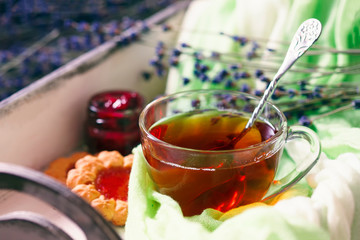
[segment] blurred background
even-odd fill
[[[0,0],[0,102],[16,92],[84,53],[98,46],[129,28],[138,22],[173,3],[176,0],[55,0]]]

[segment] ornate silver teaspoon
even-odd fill
[[[245,127],[242,132],[232,139],[229,143],[223,146],[216,149],[228,149],[229,146],[234,146],[248,131],[253,125],[256,120],[263,110],[266,102],[273,93],[280,79],[292,66],[313,44],[319,37],[321,33],[322,27],[320,21],[312,18],[305,21],[300,25],[293,38],[291,42],[283,62],[279,69],[266,89],[259,103],[253,112]]]
[[[280,79],[292,66],[296,62],[314,43],[319,37],[322,31],[322,27],[320,21],[316,19],[311,18],[303,22],[299,27],[293,38],[289,47],[286,55],[282,64],[265,91],[257,107],[256,107],[246,125],[244,130],[251,128],[255,121],[262,112],[264,108],[266,102],[273,93]]]

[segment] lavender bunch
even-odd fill
[[[154,75],[165,77],[168,70],[175,68],[181,73],[185,66],[191,65],[192,71],[183,74],[179,82],[178,90],[185,90],[202,88],[235,90],[261,96],[269,83],[272,76],[276,71],[281,60],[281,56],[284,52],[280,45],[276,48],[261,47],[267,44],[265,40],[252,39],[245,36],[231,35],[221,32],[219,35],[232,40],[237,47],[239,51],[229,52],[224,53],[193,47],[191,43],[183,43],[167,46],[163,41],[157,45],[154,58],[150,63],[154,68]],[[292,124],[311,125],[316,120],[351,109],[359,109],[360,98],[359,93],[359,87],[356,81],[344,81],[340,83],[333,83],[325,84],[327,78],[332,75],[353,76],[360,73],[360,63],[355,63],[350,66],[322,66],[304,61],[300,61],[283,80],[272,96],[272,100],[284,113]],[[325,51],[326,49],[320,46],[315,46],[308,55],[335,54],[360,54],[357,50],[348,52],[332,50]],[[166,24],[164,31],[171,31],[175,29]]]

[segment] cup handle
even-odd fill
[[[286,140],[286,145],[290,142],[295,143],[294,139],[295,140],[300,140],[302,139],[308,142],[309,146],[308,154],[304,155],[303,148],[301,153],[297,155],[302,157],[296,161],[296,165],[294,169],[289,173],[280,179],[275,179],[270,186],[269,190],[264,197],[262,201],[268,200],[276,196],[286,190],[292,186],[304,177],[312,168],[317,162],[320,156],[321,150],[320,140],[314,131],[309,128],[302,126],[291,126],[288,130],[288,134]]]

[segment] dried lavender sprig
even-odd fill
[[[279,101],[275,104],[281,108],[286,107],[288,108],[282,110],[289,112],[291,111],[295,112],[296,111],[313,110],[318,108],[325,103],[329,106],[334,103],[337,104],[337,102],[343,103],[352,100],[359,95],[359,88],[350,87],[346,88],[338,88],[340,89],[333,88],[329,89],[325,88],[320,88],[316,86],[311,90],[291,90],[293,89],[286,90],[285,88],[280,91],[274,93],[278,96],[276,99],[288,96],[289,98],[284,101]],[[300,98],[294,96],[303,96]]]
[[[245,38],[250,42],[260,42],[273,45],[277,45],[280,49],[273,51],[271,51],[275,49],[271,49],[265,48],[271,52],[282,51],[282,54],[286,52],[285,48],[291,43],[289,41],[273,40],[266,38],[262,38],[241,34],[236,35],[227,33],[222,31],[223,32],[214,32],[206,30],[196,29],[196,30],[177,27],[171,26],[171,31],[182,32],[191,32],[192,34],[211,35],[216,36],[221,35],[229,37],[235,40]],[[352,54],[356,55],[360,54],[360,49],[337,49],[320,45],[314,44],[309,50],[307,54],[312,55],[320,55],[329,53],[330,54]],[[152,29],[152,31],[157,31],[156,29]]]
[[[360,49],[350,49],[342,50],[321,46],[313,45],[312,48],[317,49],[313,51],[310,49],[306,54],[313,55],[321,55],[326,53],[337,54],[360,54]],[[240,45],[245,45],[244,43],[252,42],[257,44],[256,50],[262,49],[260,45],[256,43],[259,42],[270,43],[269,39],[257,39],[252,37],[237,35],[233,35],[227,34],[223,32],[218,33],[219,34],[232,38],[234,41],[242,43]],[[337,69],[341,72],[347,73],[352,74],[350,73],[358,74],[360,71],[353,72],[356,70],[346,69],[341,70],[342,66],[321,66],[315,65],[311,66],[311,64],[307,63],[301,63],[301,62],[297,64],[297,68],[298,67],[304,64],[304,67],[311,68],[319,72],[320,69],[330,69],[332,70]],[[267,56],[277,57],[275,56],[283,56],[282,48],[278,49],[273,49],[263,48],[263,50],[272,54],[267,54]],[[211,34],[215,35],[216,33],[205,31],[192,31],[192,33]],[[254,55],[252,51],[251,60],[255,59],[262,54],[258,53]],[[236,57],[237,53],[222,53],[223,56],[231,55]],[[249,58],[249,53],[240,56],[244,59]],[[278,41],[277,44],[282,45],[286,45],[289,43]],[[334,74],[334,72],[326,73],[322,76],[327,76],[330,74]],[[274,63],[274,59],[268,59],[268,61]],[[196,49],[196,51],[201,51],[201,49]],[[263,66],[264,61],[260,62]],[[246,41],[241,40],[246,38]],[[269,69],[275,71],[274,68],[270,67],[274,69]],[[187,30],[182,29],[183,32]],[[313,72],[312,70],[307,72]]]
[[[234,75],[231,76],[235,79],[229,79],[226,84],[228,88],[234,87],[233,80],[244,79],[248,79],[249,75],[246,71],[242,72],[235,72],[240,68],[245,68],[243,63],[240,64],[233,64],[229,65],[229,69],[233,71],[234,69]],[[204,82],[209,80],[209,77],[201,73],[206,73],[200,69],[200,66],[205,66],[208,71],[209,67],[203,64],[200,64],[200,62],[195,62],[195,70],[196,68],[195,74],[197,78]],[[332,86],[336,87],[336,90],[345,89],[347,88],[356,89],[354,84],[346,83],[331,85],[315,85],[321,87],[328,86]],[[256,69],[254,76],[257,77],[262,81],[264,81],[260,79],[266,79],[263,70]],[[181,55],[184,54],[184,50],[180,50],[176,48],[172,50],[171,56],[176,56],[176,58]],[[310,95],[314,91],[309,90],[305,91],[297,91],[292,94],[295,95]],[[219,83],[224,79],[222,78],[214,81],[213,83]],[[299,81],[300,83],[304,84],[308,84],[308,81]],[[283,89],[287,85],[283,84],[278,87]],[[186,43],[185,48],[190,48],[192,47]],[[291,84],[298,85],[300,84],[297,81]],[[246,73],[248,77],[243,77],[243,73]],[[286,95],[284,92],[279,94],[281,96]],[[322,88],[322,92],[326,91]],[[191,58],[195,58],[192,55]],[[204,57],[201,55],[202,59]],[[261,73],[259,76],[259,71]],[[163,56],[163,54],[160,55]],[[184,59],[181,60],[184,61]],[[176,64],[171,64],[174,65]]]
[[[243,60],[249,60],[249,53],[244,53],[224,52],[217,52],[217,54],[223,57],[232,58],[233,58],[233,62],[237,62]],[[202,53],[213,53],[213,50],[210,49],[196,48],[186,43],[180,43],[180,48],[185,48],[189,50],[188,52],[184,51],[184,53],[186,53],[191,56],[194,53],[191,51]],[[260,47],[257,43],[253,42],[253,45],[257,46],[252,48],[253,51],[256,50],[256,52],[252,52],[252,55],[251,60],[255,60],[258,59],[261,54],[257,53],[257,51]],[[317,66],[306,63],[305,65],[304,63],[304,67],[311,68],[309,67],[314,68],[319,67]],[[269,67],[273,68],[273,71],[277,70],[277,65],[272,66],[270,65]],[[153,46],[153,44],[149,45],[144,42],[140,43],[151,47]],[[267,61],[273,65],[274,61],[272,60]],[[298,66],[302,66],[302,63],[299,63]],[[264,64],[263,61],[258,64]],[[215,57],[211,56],[212,60],[213,59]],[[148,38],[147,41],[148,43]]]
[[[322,107],[324,106],[331,107],[337,107],[352,101],[353,97],[348,96],[350,97],[337,98],[333,98],[317,99],[313,101],[307,101],[301,102],[301,100],[295,102],[295,106],[289,107],[286,108],[285,105],[281,105],[281,106],[277,104],[284,113],[293,113],[309,111],[318,110]]]
[[[297,67],[301,64],[296,64],[298,65],[290,70],[294,72],[307,73],[317,73],[314,77],[314,75],[300,79],[296,80],[293,82],[284,82],[290,84],[296,84],[301,81],[309,81],[312,79],[320,78],[335,74],[360,74],[360,64],[349,67],[345,67],[333,66],[338,68],[336,73],[333,71],[329,72],[325,72],[319,73],[320,67],[315,65],[305,69]],[[217,58],[213,57],[213,50],[210,56],[207,56],[200,51],[194,51],[199,49],[193,49],[191,45],[182,42],[181,46],[187,50],[182,50],[182,55],[186,55],[193,58],[195,52],[199,57],[201,54],[201,60],[214,61],[225,64],[234,65],[234,61],[227,61],[219,57],[222,53],[217,52]],[[257,69],[261,66],[264,71],[270,72],[274,72],[276,68],[270,65],[266,65],[264,61],[257,62],[251,61],[247,61],[245,56],[243,56],[242,64],[244,68],[248,68]],[[208,51],[210,50],[205,50]]]
[[[245,53],[221,52],[217,52],[220,57],[215,60],[221,63],[234,64],[240,61],[244,61],[244,66],[255,68],[259,68],[260,66],[264,69],[274,72],[278,69],[278,64],[271,59],[266,59],[260,58],[260,54],[256,52],[251,52],[251,59],[249,59],[249,52]],[[325,71],[329,67],[321,67],[317,65],[309,63],[300,63],[291,71],[298,72],[313,73],[320,70]],[[190,45],[186,45],[187,51],[183,51],[184,54],[189,56],[193,55],[193,52],[206,53],[208,52],[212,53],[212,51],[207,49],[195,48]],[[211,56],[209,57],[203,53],[204,59],[211,60],[215,59]]]
[[[314,55],[327,54],[325,53],[332,54],[352,54],[356,55],[360,54],[360,49],[341,49],[341,50],[315,44],[309,49],[308,54],[310,55]],[[259,38],[243,35],[238,35],[228,34],[224,32],[220,32],[220,35],[223,35],[234,39],[241,38],[247,38],[249,42],[250,41],[253,41],[262,42],[273,45],[277,45],[281,47],[280,51],[281,49],[285,54],[286,50],[282,47],[286,47],[291,43],[287,41],[276,41],[264,38]],[[312,49],[316,49],[317,50],[312,50]]]
[[[243,79],[247,79],[247,77],[241,77],[244,75],[241,73],[246,73],[249,78],[249,74],[245,72],[235,72],[240,68],[244,68],[243,63],[241,64],[233,64],[229,65],[229,69],[235,71],[233,75],[232,74],[233,79],[230,78],[225,82],[226,88],[231,88],[235,87],[234,80]],[[322,94],[330,91],[322,87],[331,87],[332,86],[337,88],[332,90],[336,91],[349,89],[358,92],[358,88],[353,84],[347,83],[340,83],[342,84],[328,85],[316,85],[316,87],[321,87],[321,91],[317,94]],[[204,82],[210,80],[210,78],[204,74],[205,72],[201,70],[199,66],[205,66],[208,71],[209,67],[203,64],[200,64],[200,62],[195,62],[195,69],[199,69],[194,72],[197,78]],[[294,90],[293,96],[298,95],[306,95],[311,96],[315,94],[312,94],[314,90],[310,90],[302,91]],[[175,56],[178,61],[177,57],[185,52],[176,48],[172,50],[171,56]],[[257,77],[266,79],[263,70],[256,69],[254,76]],[[225,78],[218,78],[213,81],[213,83],[217,84],[223,81]],[[285,91],[275,94],[274,97],[277,97],[277,94],[280,97],[286,95]],[[308,84],[308,81],[299,81],[302,84]],[[282,84],[277,88],[283,88],[287,85]],[[188,48],[192,47],[186,43],[185,47]],[[299,82],[294,82],[293,84],[299,85]],[[190,83],[187,80],[184,85]],[[192,55],[191,58],[195,58]],[[259,96],[261,94],[256,94]],[[184,59],[181,60],[184,61]],[[261,74],[258,73],[261,72]],[[171,64],[174,65],[176,64]]]
[[[359,88],[354,85],[350,85],[347,87],[328,88],[322,87],[318,88],[318,86],[313,87],[313,89],[303,90],[286,89],[287,85],[282,85],[278,86],[281,87],[283,91],[278,91],[277,93],[278,97],[289,96],[291,99],[296,96],[305,96],[309,99],[313,99],[314,98],[319,99],[332,98],[337,97],[336,95],[334,96],[333,94],[339,94],[338,96],[341,97],[347,96],[358,95],[359,93]],[[291,101],[284,101],[286,102],[281,102],[277,104],[279,105],[286,105]]]
[[[340,107],[331,111],[311,117],[307,117],[306,115],[301,116],[299,120],[300,125],[309,126],[315,121],[322,118],[327,117],[334,114],[347,110],[354,109],[360,109],[360,99],[355,99],[348,104]]]
[[[309,81],[313,79],[320,78],[328,76],[335,74],[360,74],[360,64],[355,65],[350,67],[341,67],[337,66],[337,71],[323,72],[319,71],[320,69],[318,66],[309,68],[299,68],[299,64],[289,71],[303,73],[317,73],[314,77],[314,75],[300,79],[289,82],[283,82],[289,84],[296,84],[301,81]],[[267,65],[264,60],[257,62],[251,61],[247,61],[244,56],[242,63],[243,67],[246,68],[258,69],[260,66],[264,70],[268,72],[274,72],[276,69],[270,61],[270,65]],[[202,53],[201,57],[203,60],[214,61],[221,63],[230,65],[234,65],[237,61],[230,61],[222,59],[212,57],[212,56],[209,57]],[[186,51],[182,50],[182,54],[192,57],[194,56],[194,51],[190,45],[186,45],[186,48],[191,50]],[[202,52],[196,51],[197,54]],[[222,56],[220,52],[219,54]]]

